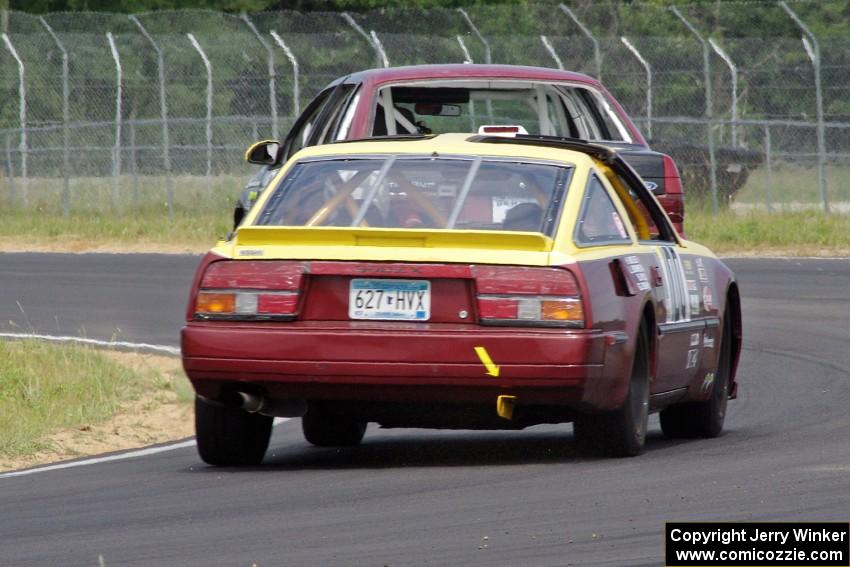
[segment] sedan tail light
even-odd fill
[[[303,263],[280,261],[222,261],[211,264],[202,277],[194,306],[194,318],[204,320],[292,320],[298,315],[304,269]]]
[[[584,310],[577,281],[572,273],[564,269],[485,266],[476,266],[474,270],[477,289],[477,300],[480,324],[489,325],[536,326],[548,326],[580,328],[584,326]]]
[[[675,163],[670,156],[665,155],[663,160],[664,168],[665,193],[663,203],[665,209],[671,221],[678,232],[684,237],[684,220],[685,216],[684,203],[684,196],[681,178]]]

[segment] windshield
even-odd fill
[[[539,232],[551,236],[555,228],[572,171],[572,167],[478,157],[447,157],[383,155],[374,157],[307,160],[294,164],[279,184],[255,222],[260,225],[407,228],[521,231]]]

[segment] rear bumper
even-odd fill
[[[521,395],[522,403],[585,406],[604,409],[609,404],[605,394],[615,386],[604,375],[606,353],[611,335],[599,331],[539,329],[489,329],[471,325],[433,325],[426,328],[413,324],[295,322],[287,324],[241,324],[193,322],[183,328],[181,338],[184,368],[199,394],[213,399],[225,389],[252,384],[274,397],[337,400],[390,401],[429,401],[490,403],[497,394]],[[489,375],[474,349],[483,346],[499,369],[498,377]]]

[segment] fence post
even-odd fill
[[[363,37],[365,38],[375,52],[376,56],[376,67],[381,67],[385,58],[382,59],[382,48],[379,48],[375,43],[372,36],[365,31],[354,19],[348,12],[342,12],[341,15],[352,28]],[[389,66],[385,64],[382,66],[386,67]]]
[[[130,156],[130,167],[132,178],[132,196],[133,206],[138,205],[139,199],[139,184],[137,166],[136,126],[137,118],[136,111],[134,108],[130,114],[128,122],[129,134]]]
[[[269,32],[280,48],[283,50],[291,65],[293,70],[293,115],[296,119],[300,114],[300,97],[299,74],[299,65],[297,60],[293,53],[276,31]]]
[[[560,58],[557,54],[553,46],[549,40],[546,35],[539,35],[540,39],[547,51],[556,63],[558,69],[563,70],[564,68],[562,62]]]
[[[802,31],[804,35],[802,39],[805,48],[814,68],[815,93],[816,99],[818,156],[818,184],[825,212],[830,213],[828,201],[825,166],[826,165],[825,129],[822,91],[821,70],[821,55],[819,43],[816,37],[784,0],[779,4]]]
[[[388,58],[382,44],[374,30],[370,30],[370,36],[379,54],[384,68],[390,67],[390,64]]]
[[[577,25],[582,33],[592,42],[594,53],[594,60],[596,68],[596,78],[601,81],[601,75],[602,61],[601,52],[598,41],[589,29],[589,28],[582,23],[572,11],[572,10],[563,3],[559,4],[559,6],[562,11]]]
[[[69,216],[70,210],[70,134],[69,125],[70,121],[69,114],[69,57],[67,51],[52,28],[42,16],[38,18],[56,44],[62,55],[62,104],[63,128],[63,216]]]
[[[734,63],[729,55],[711,38],[707,41],[727,66],[730,72],[732,93],[731,108],[731,142],[733,147],[737,147],[738,143],[737,134],[738,106],[737,107],[738,77],[737,67]]]
[[[646,91],[646,106],[647,128],[647,138],[652,139],[652,72],[650,64],[647,61],[626,37],[622,35],[621,41],[645,69],[647,86]]]
[[[462,8],[457,8],[457,10],[461,15],[473,33],[483,45],[484,51],[485,64],[492,64],[492,60],[490,44],[475,25],[466,11]],[[493,112],[492,103],[490,99],[485,100],[489,123],[493,123]]]
[[[9,37],[6,33],[2,33],[3,40],[7,48],[17,62],[19,73],[19,119],[21,131],[20,134],[19,151],[21,156],[21,190],[23,205],[28,205],[28,185],[27,154],[27,132],[26,128],[27,120],[26,88],[25,83],[25,66]]]
[[[765,161],[766,169],[766,204],[768,212],[772,212],[773,208],[772,200],[772,188],[773,184],[772,173],[772,153],[770,128],[769,124],[766,124],[764,130]]]
[[[713,113],[713,100],[710,67],[710,56],[708,44],[699,32],[681,13],[676,6],[670,6],[670,10],[685,26],[697,40],[700,44],[702,49],[705,97],[705,114],[707,121],[707,138],[709,149],[709,171],[713,213],[717,214],[719,209],[717,181],[717,168],[715,147]]]
[[[464,56],[463,64],[472,64],[473,60],[470,53],[463,40],[462,36],[459,34],[455,36],[457,40]]]
[[[192,33],[187,33],[187,36],[194,47],[201,57],[205,67],[207,75],[207,107],[206,126],[207,152],[206,175],[211,176],[212,150],[212,116],[213,94],[212,69],[211,63],[195,37]]]
[[[165,80],[164,57],[162,51],[151,35],[147,31],[135,15],[130,15],[129,18],[139,29],[142,34],[149,42],[157,55],[157,63],[161,119],[162,125],[163,165],[164,165],[167,191],[167,207],[169,217],[173,217],[174,202],[173,185],[170,155],[170,147]]]
[[[459,33],[456,37],[464,56],[463,64],[473,64],[474,62],[469,51],[464,42],[462,37]],[[469,105],[470,131],[475,131],[475,108],[474,101],[470,99]]]
[[[118,210],[118,202],[121,166],[121,139],[122,117],[122,77],[123,73],[119,55],[112,32],[107,32],[107,37],[112,55],[116,68],[116,83],[117,89],[115,106],[116,110],[115,119],[115,143],[113,149],[113,170],[112,174],[113,178],[111,199],[111,203],[113,211]]]
[[[11,144],[11,139],[9,133],[5,137],[5,151],[6,157],[7,177],[9,181],[10,197],[11,204],[14,204],[17,200],[15,181],[15,171],[12,157]]]
[[[491,51],[489,43],[474,24],[466,11],[462,8],[457,8],[457,10],[462,16],[472,32],[482,44],[484,48],[484,59],[486,64],[492,64]]]
[[[274,53],[271,47],[268,43],[260,34],[253,23],[249,18],[246,13],[242,12],[241,16],[261,45],[267,51],[268,59],[270,110],[272,124],[271,135],[273,139],[279,140],[278,121],[278,115],[276,95],[276,77]]]

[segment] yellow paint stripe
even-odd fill
[[[498,377],[500,369],[492,360],[485,347],[481,346],[477,346],[473,348],[486,369],[486,374],[491,376]]]

